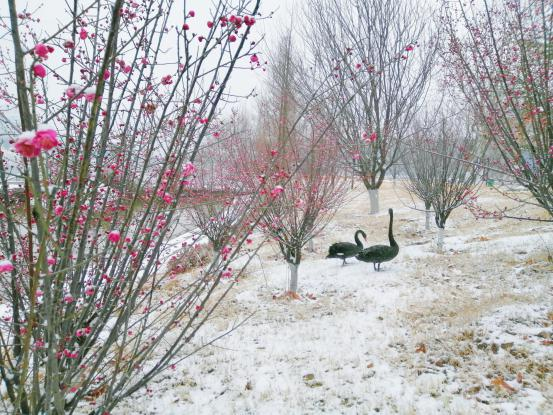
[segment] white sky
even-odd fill
[[[261,11],[262,16],[258,18],[251,36],[252,41],[258,39],[264,34],[266,39],[259,45],[259,60],[264,61],[264,52],[269,50],[277,37],[279,29],[290,24],[290,16],[295,14],[302,6],[305,0],[262,0]],[[66,0],[30,0],[26,1],[17,1],[18,11],[22,11],[25,7],[29,11],[36,12],[35,16],[40,15],[41,25],[44,29],[43,35],[53,32],[59,27],[68,23],[67,14],[63,11],[67,9]],[[248,93],[254,88],[259,91],[268,73],[260,70],[252,71],[248,69],[234,71],[229,87],[234,94],[244,95]],[[201,0],[186,0],[187,10],[193,10],[197,13],[194,19],[189,19],[191,30],[200,33],[209,19],[209,10],[213,1]],[[0,16],[8,17],[8,6],[6,0],[0,0]],[[241,102],[239,106],[254,109],[256,104],[254,99],[247,102]],[[11,46],[11,36],[0,39],[0,45]],[[177,12],[175,24],[180,24],[181,12]],[[85,6],[90,2],[81,0],[80,5]],[[174,4],[183,4],[178,0]],[[182,10],[175,7],[175,11]],[[267,18],[272,13],[273,17]]]

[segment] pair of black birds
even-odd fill
[[[396,257],[399,251],[399,247],[393,236],[392,228],[393,226],[393,210],[389,208],[389,215],[390,217],[388,233],[389,241],[390,245],[375,245],[364,249],[362,243],[359,238],[360,233],[366,241],[366,236],[365,232],[361,230],[357,230],[355,234],[355,244],[348,242],[341,242],[335,243],[329,247],[329,252],[327,258],[336,258],[344,260],[342,265],[346,265],[346,259],[354,256],[360,261],[372,263],[375,271],[380,271],[380,264],[391,260]]]

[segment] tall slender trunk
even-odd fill
[[[444,242],[444,234],[445,230],[446,229],[438,227],[437,240],[437,248],[438,252],[443,252]]]
[[[295,293],[297,292],[298,284],[298,274],[299,264],[297,264],[289,263],[290,271],[290,277],[288,291]]]
[[[368,192],[369,192],[370,204],[370,214],[377,214],[379,211],[379,189],[369,189]]]
[[[430,230],[430,225],[432,213],[431,208],[431,204],[429,203],[425,203],[426,215],[425,230]]]
[[[314,240],[312,239],[311,238],[308,242],[307,248],[308,252],[314,252]]]
[[[425,230],[430,230],[430,226],[432,213],[431,211],[427,209],[426,212]]]

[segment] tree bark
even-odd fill
[[[368,192],[369,192],[370,204],[370,214],[377,214],[379,211],[379,189],[369,189]]]
[[[297,293],[298,283],[298,274],[299,264],[297,264],[289,263],[290,271],[291,275],[290,276],[288,291],[292,292],[293,293]]]
[[[432,214],[432,212],[431,210],[427,208],[426,211],[426,217],[425,226],[425,230],[430,230],[430,226]]]
[[[437,239],[437,248],[438,252],[443,252],[444,242],[444,235],[445,229],[443,228],[438,228]]]
[[[314,249],[314,240],[312,239],[311,238],[308,242],[308,244],[307,248],[308,252],[312,252],[316,251]]]

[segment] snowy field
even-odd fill
[[[113,414],[514,414],[553,414],[553,349],[552,340],[553,308],[553,224],[508,220],[475,220],[470,213],[460,207],[447,222],[444,254],[437,254],[433,247],[434,231],[424,231],[424,214],[405,207],[410,200],[400,187],[386,182],[380,199],[381,215],[368,216],[368,195],[359,188],[352,191],[352,198],[315,243],[315,253],[306,252],[299,273],[300,300],[278,299],[286,286],[289,271],[280,258],[276,246],[267,243],[233,291],[195,339],[196,346],[207,342],[247,319],[239,328],[184,360],[136,396],[124,402]],[[394,232],[401,249],[398,257],[376,273],[370,265],[352,259],[342,268],[340,260],[324,260],[329,244],[338,241],[352,241],[355,229],[365,229],[370,244],[387,243],[387,210],[394,207]],[[509,201],[489,192],[481,198],[486,207],[510,205]],[[538,208],[517,212],[540,214]],[[192,276],[181,275],[182,284]]]

